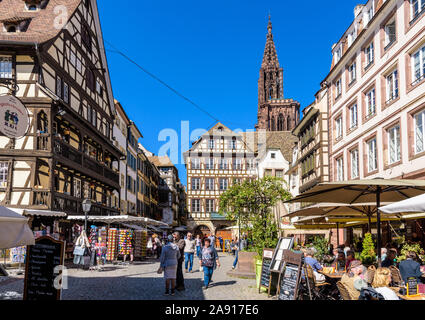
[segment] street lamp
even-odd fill
[[[82,203],[83,212],[85,213],[85,230],[87,233],[87,215],[90,210],[92,205],[92,201],[89,199],[84,199]]]

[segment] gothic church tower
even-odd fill
[[[262,62],[258,83],[258,122],[256,126],[257,130],[263,129],[269,131],[291,131],[295,128],[299,121],[299,114],[300,104],[292,99],[285,99],[283,87],[283,68],[280,67],[272,32],[272,24],[269,16],[267,39]]]

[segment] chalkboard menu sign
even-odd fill
[[[416,277],[409,277],[407,280],[407,296],[417,296],[418,294],[418,282]]]
[[[54,281],[58,274],[55,269],[58,266],[63,265],[64,247],[64,241],[58,241],[48,236],[44,236],[35,240],[35,245],[28,246],[27,250],[25,279],[24,286],[24,300],[60,300],[60,289],[55,289]]]
[[[273,249],[264,249],[263,252],[262,261],[262,265],[260,283],[260,287],[259,292],[262,287],[265,288],[269,289],[270,283],[270,266],[271,264],[274,251]]]
[[[274,253],[271,264],[270,270],[273,272],[280,272],[281,268],[281,263],[283,258],[283,254],[284,250],[287,250],[292,249],[293,245],[293,240],[295,240],[291,237],[286,237],[288,238],[280,238]]]
[[[289,250],[284,250],[283,255],[283,260],[284,266],[283,271],[279,279],[279,287],[278,300],[296,300],[298,296],[298,292],[300,280],[303,255],[295,253]]]

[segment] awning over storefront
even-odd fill
[[[26,216],[32,216],[51,217],[65,217],[68,215],[64,212],[57,211],[43,210],[24,209],[18,208],[7,208],[21,215]]]
[[[128,223],[140,225],[169,226],[166,223],[148,218],[144,217],[137,217],[125,215],[120,215],[116,216],[88,216],[86,220],[94,222],[113,223]],[[83,221],[85,220],[85,216],[68,216],[67,220]]]
[[[159,228],[152,226],[148,226],[148,230],[149,229],[155,232],[161,233],[164,231]]]

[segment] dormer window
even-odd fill
[[[335,53],[336,61],[336,63],[338,63],[342,56],[342,50],[341,46],[339,46]]]
[[[25,9],[28,11],[36,11],[38,10],[38,6],[35,4],[30,4],[26,3],[25,5]]]
[[[3,32],[11,33],[24,32],[27,30],[31,20],[30,18],[10,18],[12,19],[3,20]]]

